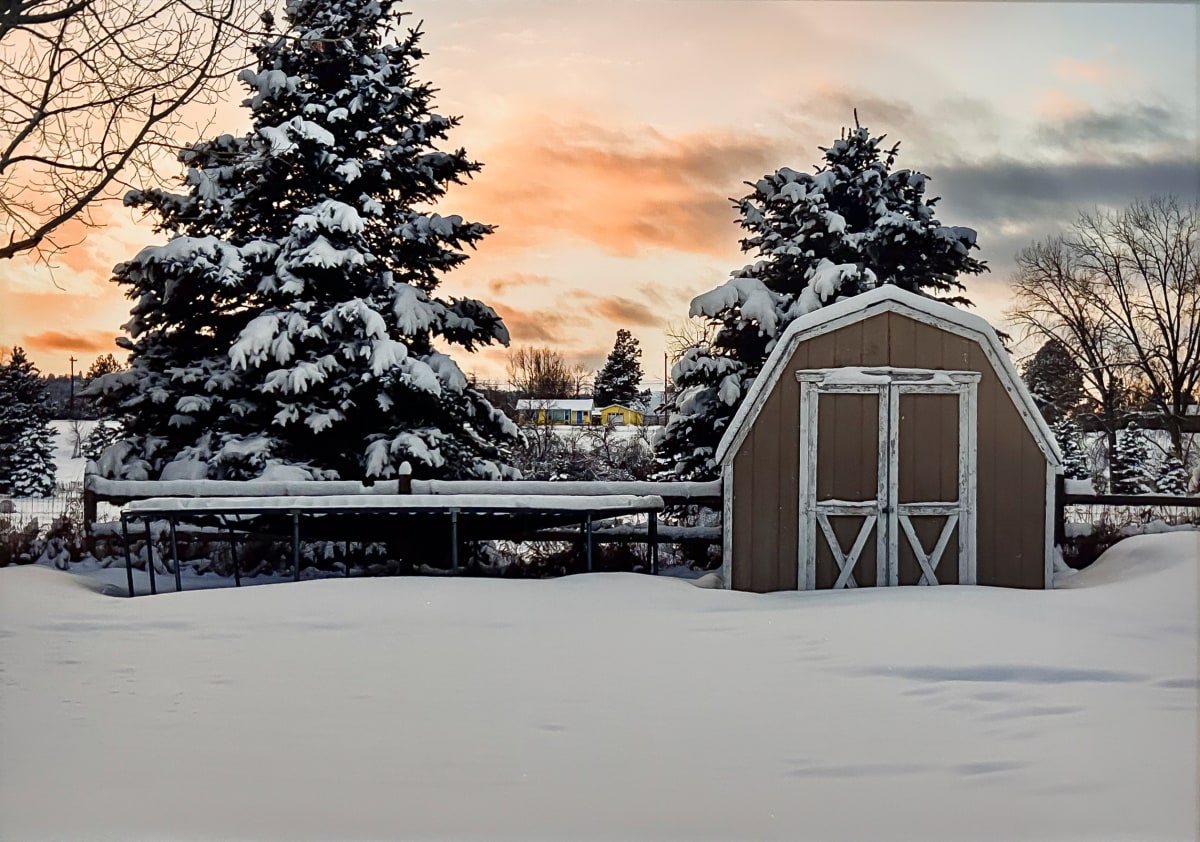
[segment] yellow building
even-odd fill
[[[607,425],[645,425],[644,412],[624,406],[614,404],[599,409],[594,412],[599,423]]]

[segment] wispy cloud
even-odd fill
[[[118,350],[115,344],[115,336],[114,332],[94,331],[83,333],[67,333],[56,331],[47,331],[23,337],[21,345],[33,351],[107,352],[113,352]]]
[[[975,162],[940,165],[935,175],[940,192],[953,199],[954,207],[980,219],[997,220],[1035,216],[1043,211],[1045,205],[1081,209],[1098,204],[1126,204],[1133,198],[1159,193],[1176,193],[1189,200],[1200,195],[1200,174],[1192,157],[1182,156],[1156,159],[1137,156],[1125,156],[1118,160],[1091,162],[1043,163],[1013,158],[996,158]]]
[[[496,302],[493,307],[503,320],[509,332],[512,345],[539,343],[559,344],[570,340],[572,327],[578,323],[569,313],[559,310],[516,309]]]
[[[1087,112],[1089,107],[1086,102],[1057,88],[1043,89],[1038,95],[1036,102],[1036,114],[1045,119],[1071,119]]]
[[[1182,142],[1184,138],[1178,114],[1163,105],[1140,103],[1126,103],[1107,109],[1082,108],[1053,121],[1044,122],[1038,127],[1037,136],[1041,142],[1077,149],[1089,145],[1113,146],[1134,143],[1169,144]]]
[[[545,275],[516,272],[491,279],[487,283],[488,290],[494,294],[500,294],[513,289],[545,286],[552,283],[552,279]]]
[[[1112,69],[1108,64],[1100,60],[1087,61],[1064,57],[1054,63],[1053,72],[1056,77],[1069,81],[1084,81],[1098,84],[1107,82],[1112,79]]]
[[[618,325],[628,326],[659,327],[664,323],[664,315],[661,307],[642,301],[620,296],[615,296],[599,300],[592,308],[592,312],[604,319]]]
[[[492,162],[468,188],[451,197],[456,207],[469,216],[498,224],[499,230],[489,242],[491,248],[525,249],[563,235],[589,243],[612,255],[633,256],[653,247],[702,254],[727,254],[736,247],[737,235],[730,198],[744,193],[742,181],[756,178],[777,164],[776,141],[764,135],[718,131],[671,136],[645,126],[625,126],[616,130],[597,121],[556,122],[524,114],[507,137],[480,157]]]

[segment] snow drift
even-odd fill
[[[0,569],[0,838],[7,839],[807,839],[1186,839],[1197,830],[1197,575],[1200,534],[1172,533],[1127,539],[1061,590],[1037,592],[951,587],[757,595],[704,590],[675,579],[613,574],[535,581],[417,579],[331,580],[117,600],[89,590],[90,580],[42,568]]]

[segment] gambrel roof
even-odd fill
[[[845,298],[794,320],[781,335],[758,376],[752,384],[719,443],[714,459],[720,465],[730,464],[797,347],[803,341],[879,314],[893,312],[977,342],[983,351],[1027,426],[1039,448],[1054,467],[1061,467],[1061,456],[1053,435],[990,324],[980,317],[934,299],[887,284],[853,297]]]

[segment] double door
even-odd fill
[[[975,583],[975,478],[978,372],[877,367],[800,371],[801,426],[798,579],[800,589],[906,585],[971,584]]]

